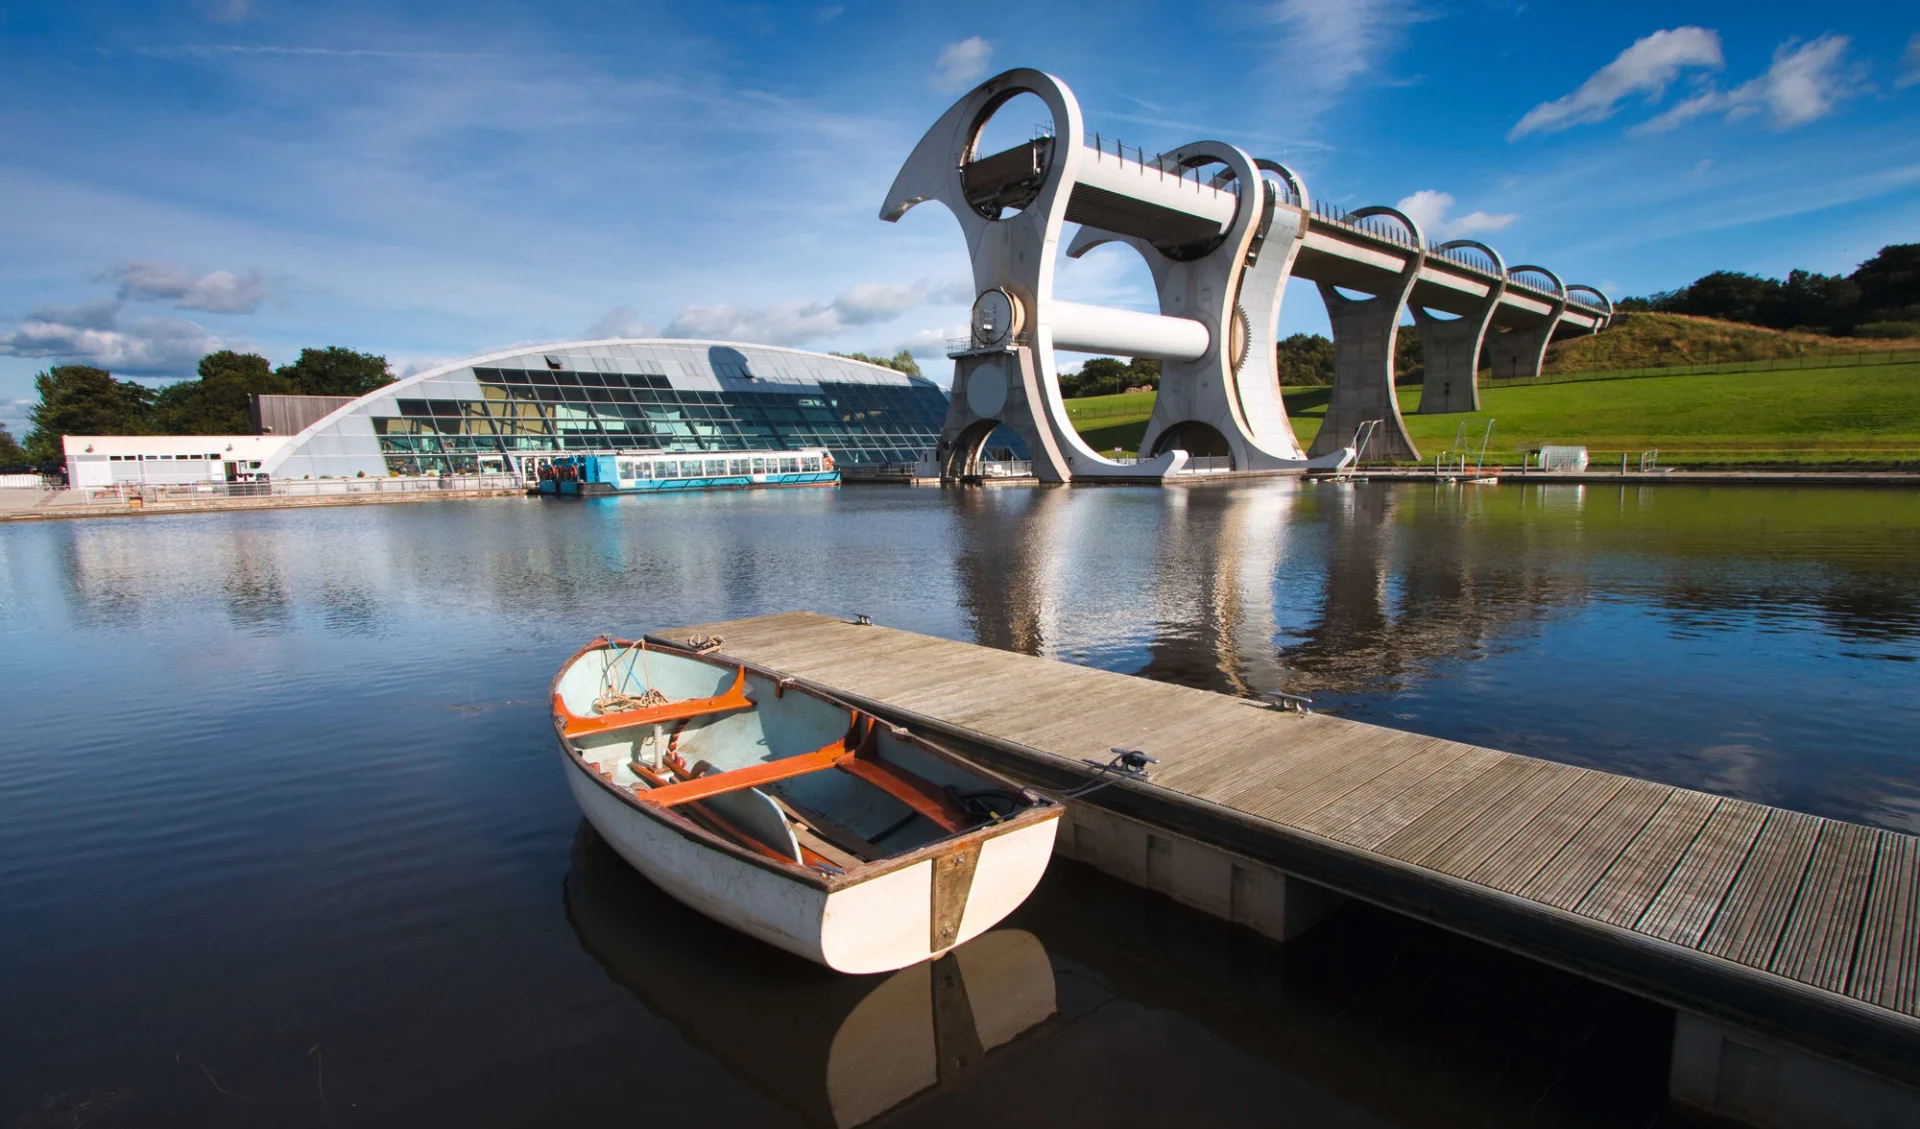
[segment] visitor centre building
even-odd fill
[[[586,451],[680,452],[826,448],[845,469],[926,460],[937,442],[947,408],[947,393],[931,381],[851,359],[769,346],[677,340],[622,339],[524,347],[461,361],[408,377],[340,406],[291,435],[260,467],[274,479],[529,471],[556,455]]]

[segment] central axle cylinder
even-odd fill
[[[1195,320],[1055,300],[1048,308],[1054,348],[1072,351],[1190,361],[1205,356],[1211,346],[1211,335],[1205,323]]]

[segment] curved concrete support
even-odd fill
[[[1558,275],[1543,267],[1528,265],[1508,268],[1509,282],[1522,271],[1541,274],[1555,285],[1557,296],[1551,314],[1536,325],[1512,329],[1488,340],[1486,350],[1492,378],[1496,380],[1537,377],[1541,371],[1546,351],[1560,325],[1568,304],[1568,289]]]
[[[1615,314],[1615,310],[1610,298],[1599,289],[1582,284],[1572,284],[1566,287],[1569,297],[1576,292],[1588,294],[1598,299],[1601,305],[1602,316],[1590,332],[1597,333],[1609,326]]]
[[[1216,162],[1225,168],[1214,181],[1239,186],[1242,205],[1220,243],[1202,255],[1175,258],[1142,239],[1084,225],[1068,246],[1067,256],[1077,258],[1098,245],[1118,241],[1134,248],[1146,262],[1154,278],[1163,316],[1205,324],[1212,334],[1212,347],[1197,357],[1162,356],[1160,391],[1140,446],[1140,451],[1185,450],[1196,438],[1224,444],[1235,471],[1301,471],[1309,464],[1290,427],[1280,398],[1272,344],[1280,300],[1304,227],[1304,212],[1280,202],[1260,175],[1263,165],[1235,146],[1210,141],[1190,144],[1164,155],[1163,161],[1175,168],[1196,168]],[[1272,167],[1302,194],[1305,186],[1288,170]]]
[[[894,222],[916,205],[933,200],[944,204],[959,222],[970,252],[977,293],[1003,291],[1023,325],[1000,346],[957,358],[952,398],[936,461],[946,462],[974,425],[997,418],[1026,440],[1038,478],[1061,483],[1079,477],[1158,478],[1177,469],[1185,459],[1171,456],[1134,465],[1116,464],[1089,449],[1067,417],[1058,384],[1050,320],[1055,254],[1081,164],[1097,158],[1085,148],[1082,115],[1072,92],[1055,77],[1032,69],[1015,69],[989,79],[958,100],[926,133],[897,175],[880,210],[880,219]],[[999,155],[977,153],[979,133],[1000,106],[1021,93],[1032,93],[1048,105],[1055,133]],[[1205,217],[1186,217],[1192,223],[1171,226],[1180,233],[1205,226]],[[1214,190],[1191,186],[1197,196]]]
[[[1317,283],[1327,308],[1335,349],[1335,375],[1326,415],[1309,453],[1314,458],[1353,446],[1361,426],[1371,419],[1379,421],[1364,451],[1356,451],[1357,457],[1417,461],[1420,456],[1405,428],[1394,391],[1394,357],[1400,314],[1424,264],[1426,242],[1416,222],[1396,209],[1377,205],[1350,213],[1352,220],[1380,214],[1396,219],[1412,235],[1413,247],[1405,255],[1405,263],[1394,284],[1369,299],[1353,299],[1340,294],[1331,283]]]
[[[1474,240],[1460,239],[1441,244],[1434,250],[1442,252],[1470,246],[1487,255],[1499,278],[1477,310],[1453,319],[1440,319],[1415,303],[1410,308],[1420,335],[1424,367],[1420,414],[1460,413],[1480,410],[1477,383],[1481,349],[1493,316],[1505,292],[1507,273],[1503,258],[1492,247]]]

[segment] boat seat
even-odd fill
[[[662,705],[593,716],[583,716],[571,713],[558,693],[554,698],[554,712],[562,719],[564,737],[571,739],[631,728],[656,725],[754,708],[754,703],[746,694],[746,677],[744,668],[737,668],[734,682],[728,690],[715,696],[669,702]]]

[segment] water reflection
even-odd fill
[[[673,1025],[689,1043],[716,1057],[739,1078],[811,1123],[852,1129],[931,1092],[959,1087],[990,1057],[1043,1027],[1056,1011],[1054,974],[1045,949],[1030,932],[1005,928],[990,931],[947,956],[881,977],[853,977],[833,973],[736,933],[680,905],[636,874],[583,821],[576,834],[565,885],[566,913],[582,947],[650,1010]]]
[[[1742,797],[1905,829],[1920,829],[1920,786],[1900,734],[1920,726],[1920,706],[1902,683],[1920,651],[1920,496],[1902,491],[1539,485],[1485,487],[1274,482],[1165,489],[845,490],[796,496],[695,496],[569,505],[508,501],[94,522],[8,532],[26,545],[11,558],[65,596],[66,624],[108,628],[215,615],[250,636],[307,628],[335,638],[365,638],[463,670],[477,647],[546,654],[590,634],[801,608],[872,614],[878,622],[1245,696],[1277,690],[1314,695],[1322,708],[1448,737],[1694,786],[1727,786]],[[30,605],[17,579],[8,600]]]

